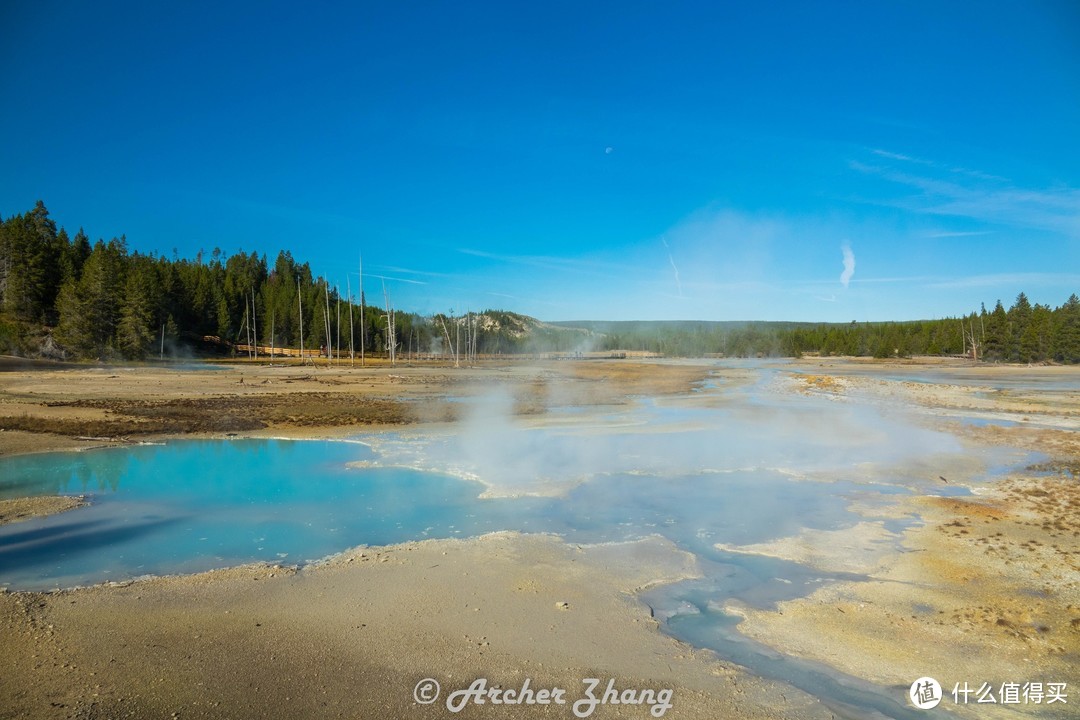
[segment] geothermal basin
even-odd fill
[[[906,688],[865,678],[815,658],[792,655],[740,632],[742,620],[807,598],[827,587],[869,582],[885,557],[906,552],[905,535],[925,522],[911,506],[916,499],[967,502],[1010,472],[1044,462],[1048,456],[1030,448],[996,444],[974,453],[948,422],[979,429],[1007,428],[1011,422],[968,409],[929,413],[871,396],[789,391],[803,379],[783,365],[767,364],[746,370],[738,383],[712,377],[685,394],[634,397],[619,405],[584,408],[559,395],[542,416],[521,416],[512,393],[498,387],[457,399],[464,413],[458,423],[330,440],[266,438],[167,440],[154,444],[0,458],[0,497],[83,495],[89,503],[71,512],[0,526],[0,586],[10,591],[61,589],[154,576],[188,574],[254,563],[303,567],[361,546],[378,547],[427,540],[471,538],[504,531],[548,535],[574,546],[609,546],[611,552],[635,553],[637,541],[659,539],[692,558],[693,571],[641,586],[634,595],[666,634],[757,675],[793,686],[843,717],[926,717],[904,701]]]

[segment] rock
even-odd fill
[[[564,601],[560,601],[555,603],[555,607],[560,610],[570,610],[570,604]]]

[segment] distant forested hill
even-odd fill
[[[1080,301],[1075,293],[1059,308],[1031,303],[1022,292],[1007,311],[1000,300],[989,313],[985,307],[961,318],[899,322],[827,323],[669,321],[598,322],[594,321],[555,323],[560,326],[581,328],[596,334],[596,349],[634,349],[678,356],[717,354],[735,357],[764,356],[797,356],[807,354],[889,357],[916,355],[965,355],[991,361],[1080,363]]]
[[[791,344],[793,330],[800,328],[814,328],[815,324],[783,322],[714,321],[570,321],[551,323],[556,326],[586,330],[594,336],[595,350],[636,350],[673,356],[696,357],[708,355],[722,355],[734,357],[767,356],[771,357],[798,355],[798,349]]]
[[[235,353],[240,346],[306,347],[388,353],[391,345],[400,357],[426,353],[466,358],[480,354],[641,350],[672,356],[797,356],[804,353],[878,356],[976,354],[979,359],[1019,362],[1080,362],[1080,301],[1074,293],[1060,308],[1030,303],[1022,292],[1007,310],[1000,301],[989,312],[984,308],[958,319],[907,322],[826,324],[768,322],[584,322],[546,323],[513,312],[493,310],[459,316],[443,314],[424,316],[369,304],[362,295],[330,284],[283,249],[270,264],[265,255],[238,253],[225,258],[219,250],[190,259],[129,252],[124,237],[92,242],[81,229],[72,237],[57,227],[40,200],[33,209],[0,222],[0,353],[69,358],[137,360],[160,353]]]

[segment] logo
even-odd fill
[[[939,683],[934,678],[928,677],[922,677],[915,681],[911,686],[909,690],[909,697],[913,705],[919,709],[928,710],[936,707],[942,701],[942,689]]]
[[[427,705],[432,704],[438,699],[441,689],[439,683],[433,679],[428,678],[420,681],[414,688],[414,699],[419,704]]]

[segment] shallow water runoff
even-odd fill
[[[723,609],[730,600],[760,607],[809,594],[822,584],[859,575],[834,573],[734,548],[875,521],[893,539],[917,518],[874,514],[899,493],[966,493],[962,483],[937,483],[937,468],[966,462],[953,437],[920,426],[895,410],[764,391],[770,375],[755,386],[733,391],[711,386],[689,398],[641,401],[587,418],[572,408],[532,425],[513,417],[509,398],[496,394],[475,400],[469,419],[452,433],[358,437],[355,441],[201,440],[0,459],[0,498],[63,494],[88,496],[89,505],[63,514],[0,526],[0,585],[12,590],[68,587],[161,574],[189,573],[257,561],[303,564],[360,545],[382,545],[427,538],[469,537],[500,530],[555,533],[574,543],[618,542],[659,535],[697,557],[705,578],[650,589],[644,597],[670,634],[763,676],[781,679],[820,698],[838,715],[848,717],[927,717],[904,704],[905,690],[876,687],[813,663],[783,656],[738,634],[738,618]],[[981,458],[983,474],[1010,458]]]

